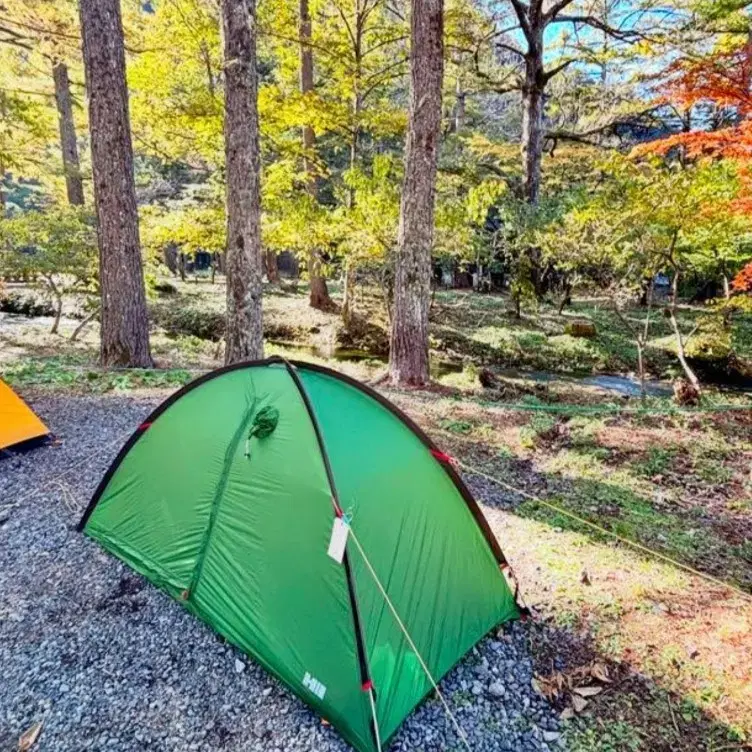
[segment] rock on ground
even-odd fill
[[[42,396],[31,401],[61,443],[0,461],[0,752],[15,749],[20,735],[37,721],[44,722],[35,750],[54,752],[112,751],[253,750],[272,752],[345,752],[349,748],[335,732],[257,664],[226,643],[174,602],[73,528],[107,466],[127,436],[158,403],[155,398]],[[516,751],[559,749],[558,717],[531,687],[532,667],[523,624],[515,623],[482,641],[447,677],[441,686],[475,752]],[[439,701],[433,697],[417,709],[401,728],[390,747],[391,752],[457,750],[463,749]]]

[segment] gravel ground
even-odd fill
[[[36,749],[58,752],[89,750],[238,750],[345,752],[350,748],[274,678],[219,638],[163,594],[73,529],[82,509],[123,439],[159,401],[155,398],[41,396],[31,401],[61,442],[0,462],[0,752],[16,749],[18,736],[36,721],[44,721]],[[561,750],[557,716],[531,687],[532,669],[524,624],[514,623],[487,638],[454,669],[441,685],[475,752]],[[390,748],[391,752],[457,750],[462,748],[438,700],[425,702],[404,724]],[[49,483],[77,461],[94,453],[98,454],[57,483]]]

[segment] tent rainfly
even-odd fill
[[[21,398],[6,384],[0,379],[0,450],[23,448],[26,444],[43,438],[49,435],[49,430]]]
[[[78,527],[176,599],[220,634],[262,664],[339,731],[358,752],[378,752],[437,681],[494,626],[521,614],[503,572],[504,557],[480,510],[447,459],[409,418],[375,391],[346,376],[315,365],[274,358],[225,367],[200,378],[167,399],[133,434],[105,475]]]

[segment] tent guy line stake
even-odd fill
[[[495,477],[461,461],[456,458],[452,458],[453,464],[472,474],[482,477],[516,494],[526,498],[550,509],[613,539],[642,552],[671,564],[676,567],[735,593],[752,603],[752,594],[732,584],[706,573],[702,572],[671,557],[654,550],[635,541],[630,540],[575,514],[560,506],[552,503],[530,493],[506,483]]]
[[[350,527],[350,536],[357,548],[365,564],[385,601],[412,650],[416,656],[428,679],[444,707],[446,713],[452,722],[464,746],[468,752],[472,752],[466,735],[453,712],[417,648],[397,611],[363,549],[352,527]]]

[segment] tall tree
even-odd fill
[[[255,0],[222,0],[221,10],[224,51],[225,98],[225,118],[224,125],[227,186],[226,191],[227,235],[226,265],[227,285],[227,323],[225,360],[228,364],[244,360],[261,358],[263,353],[262,306],[262,269],[260,191],[260,169],[257,71],[256,66],[256,19]]]
[[[64,178],[68,202],[72,205],[82,205],[84,201],[83,181],[79,159],[71,79],[80,78],[80,40],[78,16],[75,0],[59,0],[55,4],[43,0],[4,0],[3,32],[0,43],[15,49],[18,65],[23,71],[24,79],[35,83],[38,88],[32,90],[24,89],[24,93],[47,98],[48,81],[53,83]],[[33,158],[38,161],[38,149]]]
[[[84,205],[84,192],[78,150],[68,67],[63,61],[56,61],[53,65],[53,75],[55,87],[55,97],[58,114],[61,149],[68,201],[72,205]]]
[[[300,71],[300,90],[304,98],[314,90],[314,72],[312,38],[312,25],[308,0],[299,0]],[[322,310],[331,309],[332,303],[328,291],[326,280],[322,272],[322,257],[319,249],[312,249],[309,253],[308,262],[309,284],[309,302],[311,307]],[[307,189],[312,198],[315,202],[317,190],[313,156],[315,148],[315,132],[310,123],[305,123],[302,129],[304,170],[306,174]]]
[[[443,0],[411,0],[410,96],[409,117],[405,158],[405,176],[401,201],[390,352],[390,375],[393,382],[402,385],[423,385],[429,380],[428,310],[430,297],[431,257],[433,243],[435,191],[442,108],[443,60]]]
[[[614,0],[501,0],[497,4],[501,11],[494,16],[492,29],[482,37],[482,44],[490,40],[493,53],[485,59],[492,60],[495,68],[502,59],[504,76],[491,73],[481,65],[484,59],[479,53],[480,45],[471,50],[476,74],[488,89],[498,93],[521,92],[523,112],[521,146],[523,166],[523,198],[532,205],[538,204],[540,198],[542,157],[547,137],[563,140],[585,141],[603,131],[613,128],[614,123],[604,120],[585,134],[566,132],[548,133],[545,109],[549,84],[573,64],[599,65],[617,55],[617,47],[643,41],[652,36],[659,37],[674,21],[675,15],[669,7],[650,2],[638,11],[632,3]]]
[[[140,245],[126,79],[123,31],[119,0],[79,0],[84,60],[89,107],[94,193],[100,261],[101,313],[101,360],[104,365],[135,367],[150,367],[152,363],[149,346],[148,322]]]

